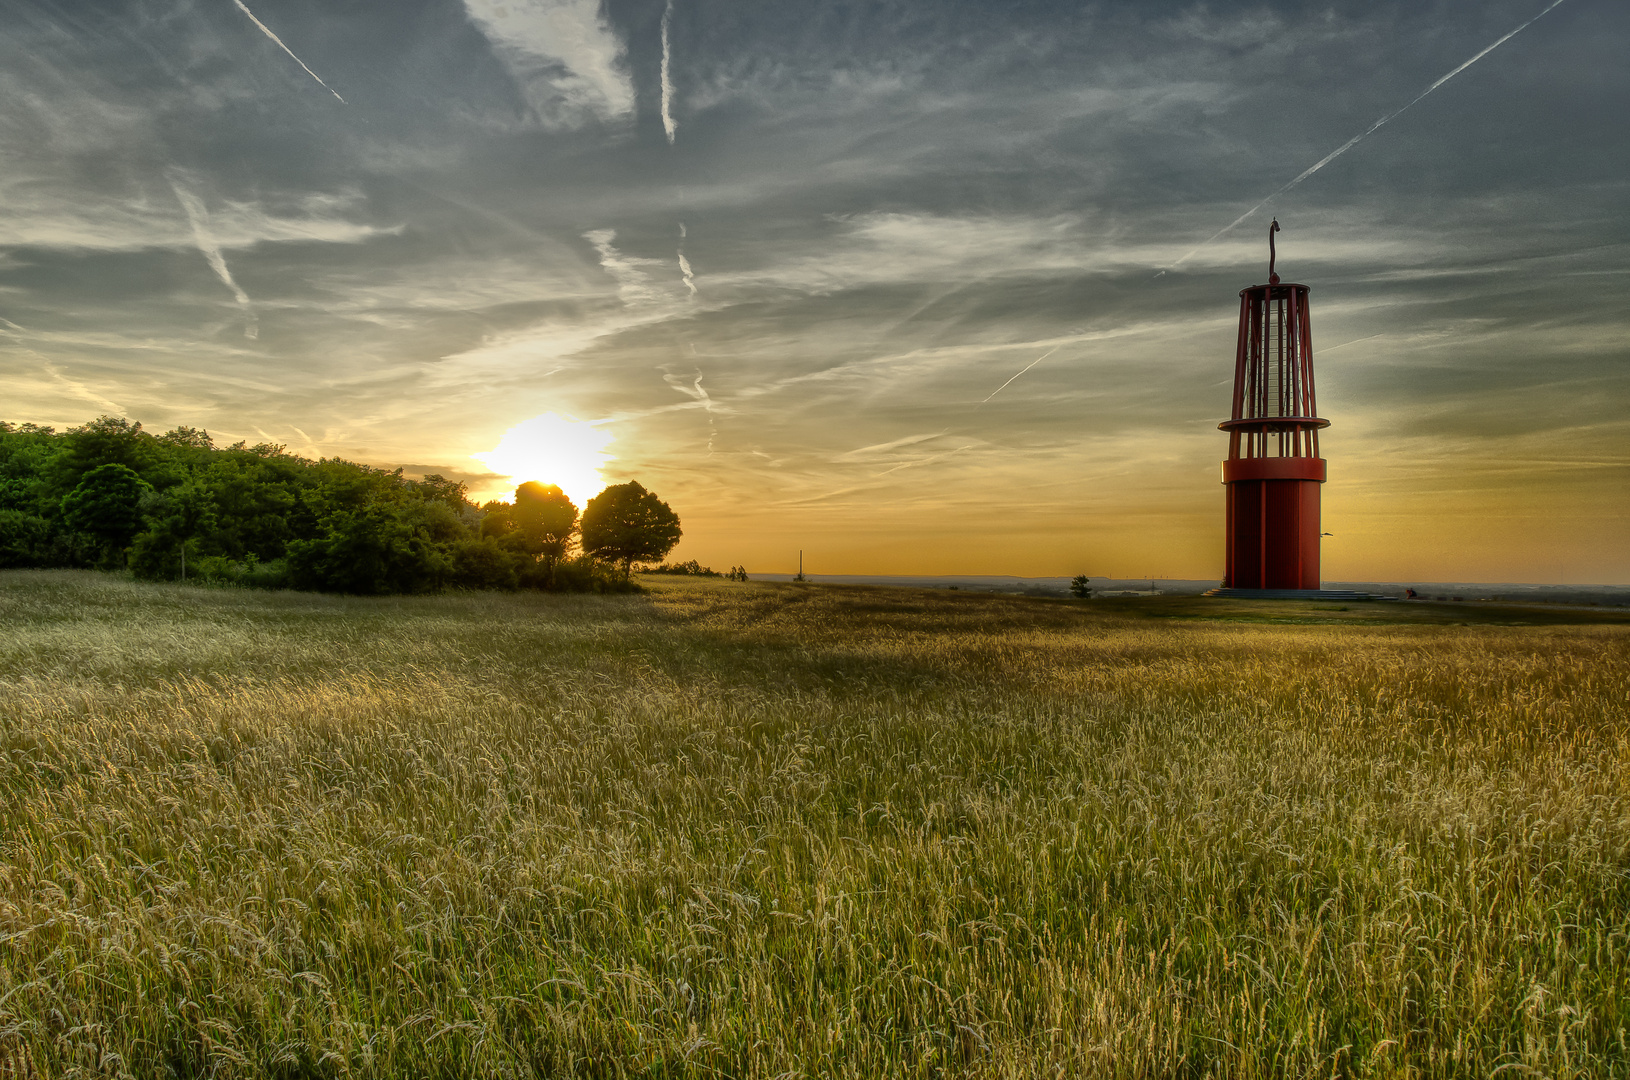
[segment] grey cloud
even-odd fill
[[[621,67],[622,46],[610,29],[600,21],[597,0],[463,0],[470,18],[495,45],[501,59],[522,87],[537,119],[547,124],[575,124],[590,116],[615,117],[629,114],[633,108],[633,87]]]

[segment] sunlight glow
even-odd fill
[[[611,457],[605,449],[614,436],[601,426],[604,422],[583,421],[553,413],[547,413],[522,422],[507,431],[494,450],[472,456],[486,464],[494,472],[508,476],[512,482],[505,498],[512,496],[514,487],[529,480],[558,485],[580,510],[606,486],[600,471]]]

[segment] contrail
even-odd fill
[[[671,56],[670,27],[673,10],[673,0],[667,0],[661,23],[660,106],[663,126],[670,146],[674,143],[677,124],[673,118],[671,109],[674,89],[671,77]]]
[[[332,94],[342,103],[346,103],[344,99],[326,83],[290,50],[279,37],[257,18],[241,0],[233,0],[237,7],[268,37],[281,48],[315,80]]]
[[[1023,369],[1011,377],[988,396],[980,402],[981,405],[989,401],[1003,389],[1052,354],[1057,351],[1057,345],[1035,359]]]
[[[978,444],[966,444],[950,450],[942,452],[916,461],[906,462],[885,470],[880,473],[873,474],[873,480],[903,469],[923,466],[975,447]]]
[[[694,381],[690,386],[685,385],[679,378],[670,373],[664,373],[663,378],[672,388],[696,401],[706,412],[710,427],[710,433],[708,443],[708,452],[712,455],[717,431],[715,415],[715,403],[703,385],[704,374],[697,368]],[[694,353],[694,343],[692,349]]]
[[[1405,105],[1395,111],[1380,118],[1367,129],[1349,140],[1330,153],[1166,268],[1174,269],[1205,247],[1234,229],[1276,198],[1295,187],[1386,124],[1412,107],[1441,86],[1561,4],[1565,0],[1552,0],[1544,9],[1438,79]]]
[[[694,281],[694,276],[692,268],[683,250],[683,242],[686,236],[686,228],[682,221],[679,225],[680,243],[678,249],[677,256],[683,282],[689,290],[691,295],[695,296],[698,291]]]
[[[207,208],[198,197],[171,180],[171,185],[189,220],[196,244],[208,264],[218,277],[232,292],[245,315],[244,337],[251,339],[258,338],[258,320],[248,296],[232,277],[218,243],[211,232]]]
[[[708,417],[710,428],[710,432],[707,449],[710,456],[714,451],[714,443],[717,433],[716,421],[713,414],[713,401],[702,385],[703,375],[698,368],[694,384],[694,389],[702,403]]]

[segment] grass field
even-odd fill
[[[1461,605],[1047,601],[922,591],[656,580],[644,596],[466,595],[376,601],[134,584],[85,572],[0,573],[0,1077],[49,1076],[1275,1076],[1630,1077],[1630,622],[1604,615]]]

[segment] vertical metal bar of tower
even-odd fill
[[[1236,350],[1236,366],[1232,400],[1232,415],[1241,415],[1245,390],[1245,367],[1247,354],[1248,316],[1247,308],[1250,301],[1241,294],[1241,312]],[[1239,457],[1240,432],[1233,430],[1230,434],[1230,457]]]

